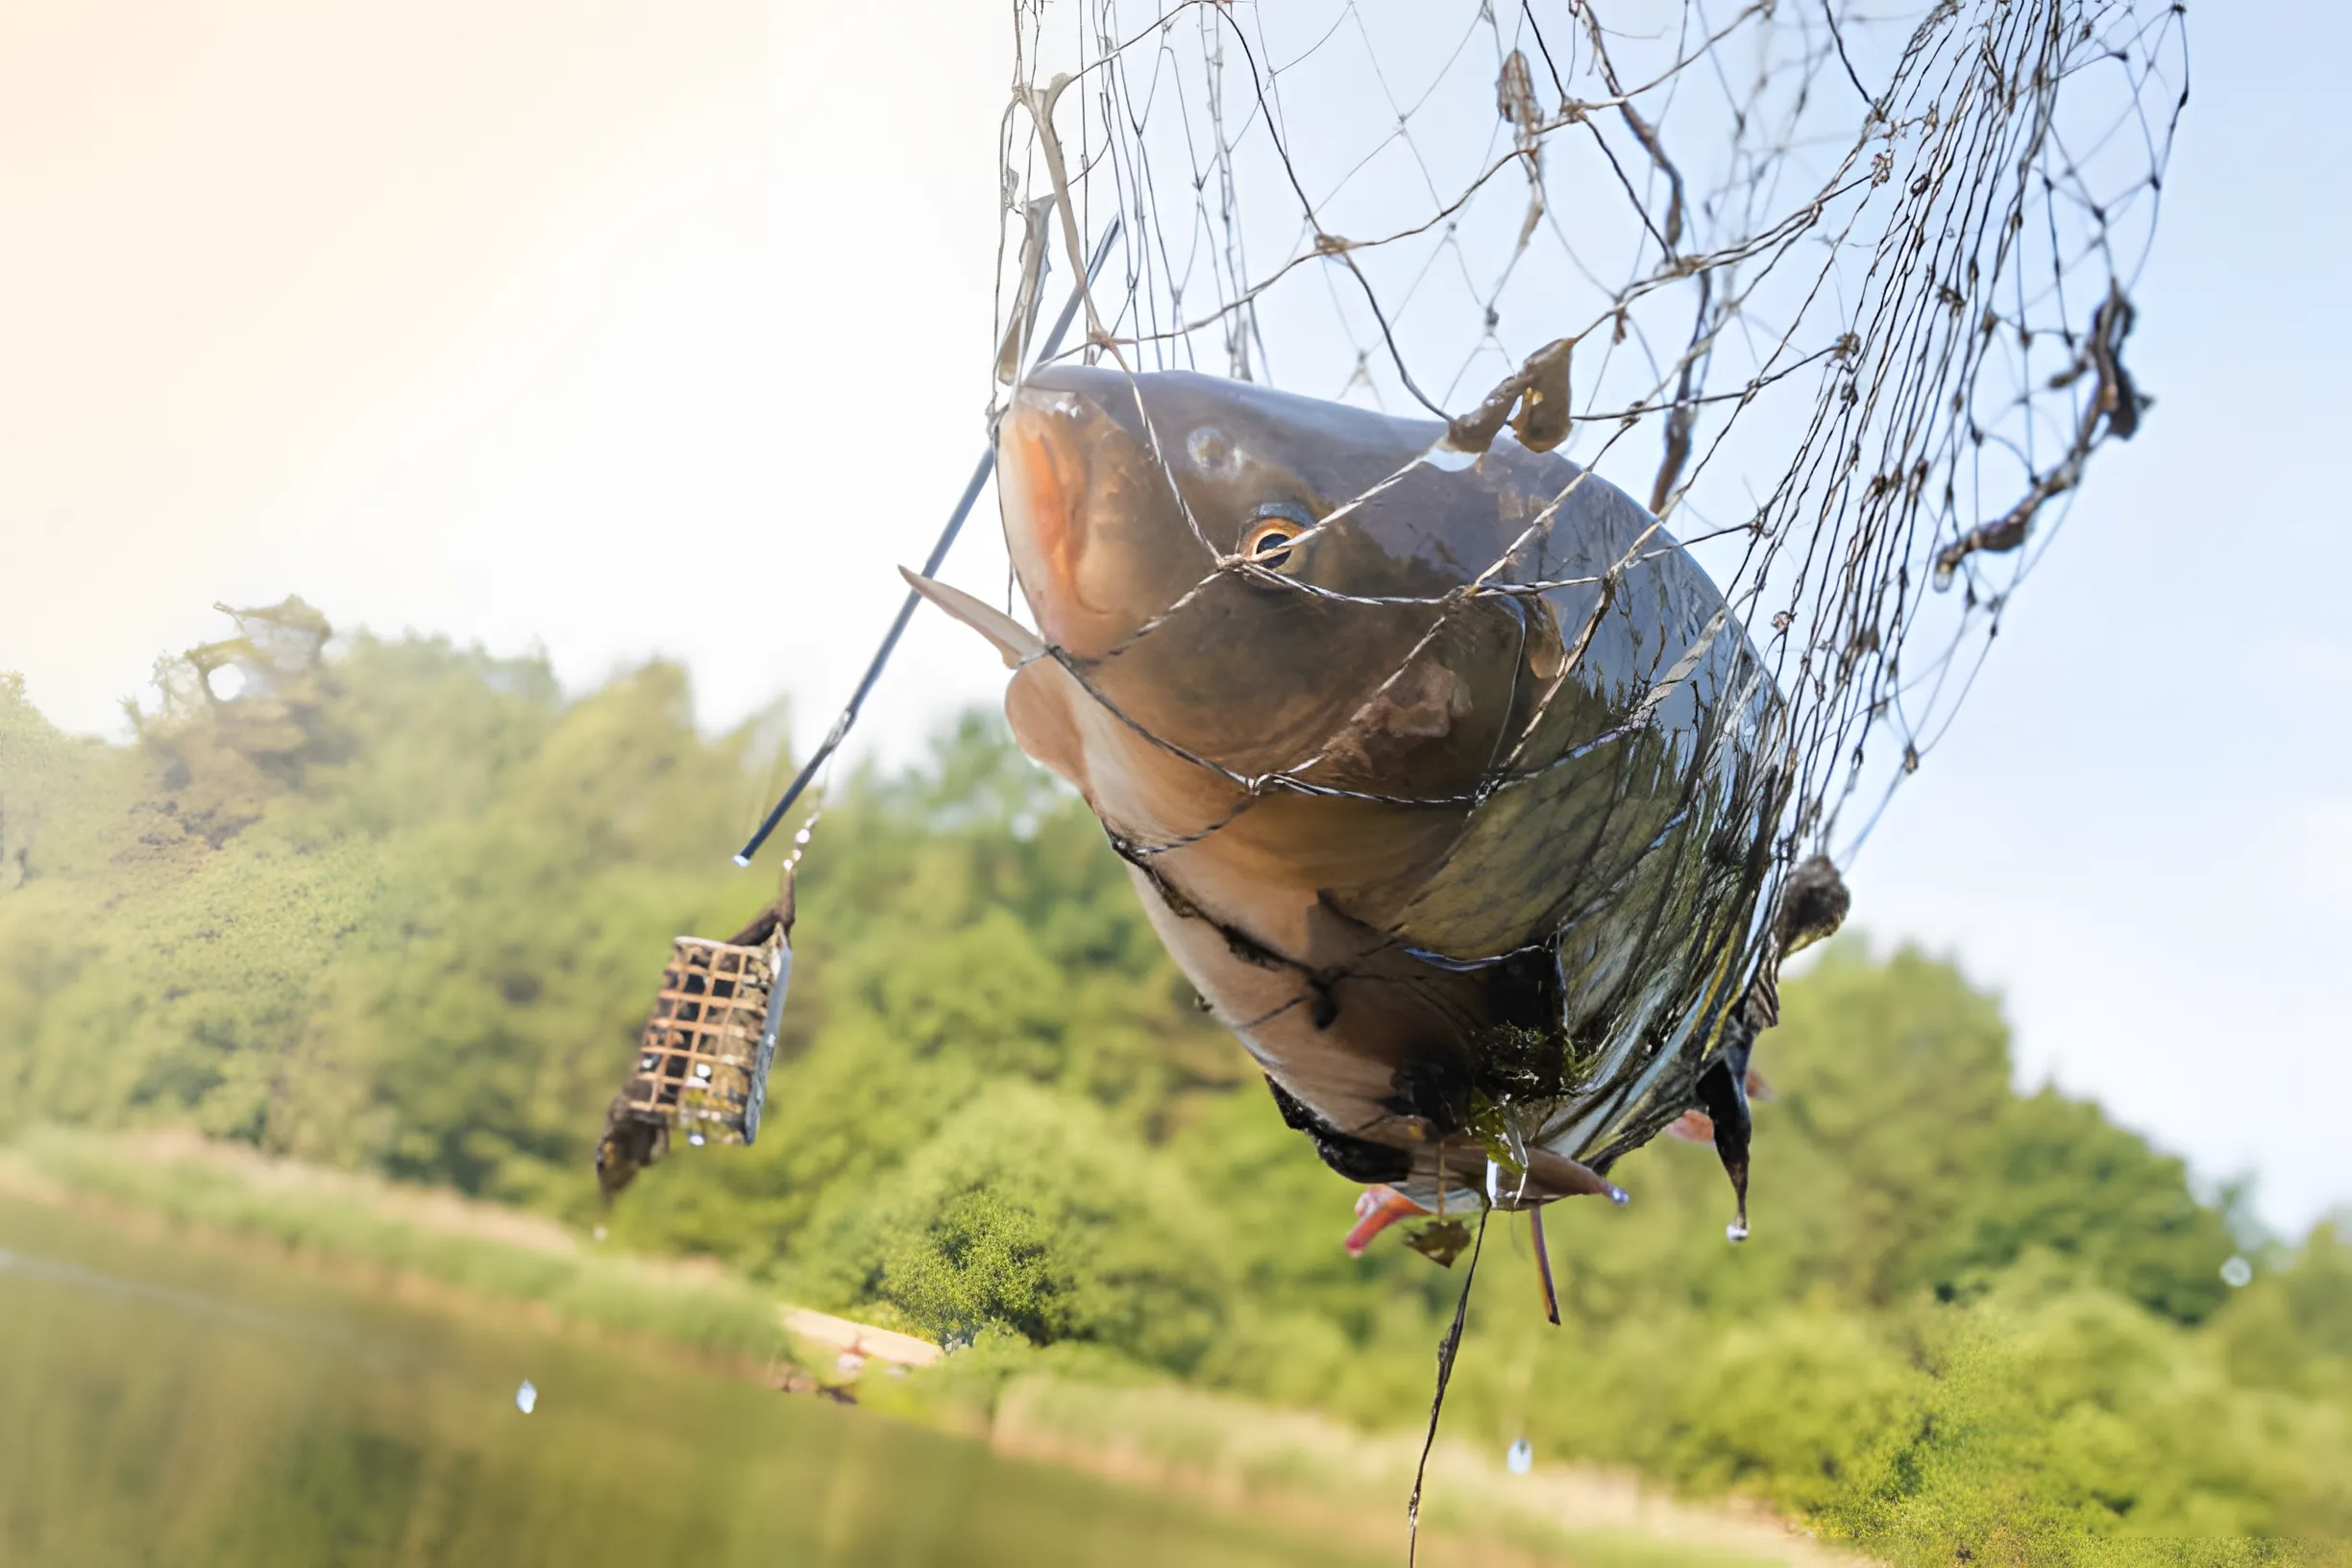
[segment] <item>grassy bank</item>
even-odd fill
[[[995,1403],[989,1439],[996,1450],[1277,1515],[1311,1507],[1333,1526],[1372,1538],[1397,1540],[1422,1441],[1419,1433],[1365,1433],[1306,1412],[1281,1411],[1177,1385],[1109,1386],[1034,1375],[1010,1381]],[[1422,1512],[1423,1527],[1441,1537],[1480,1538],[1548,1560],[1664,1568],[1771,1562],[1804,1568],[1862,1562],[1799,1534],[1761,1508],[1696,1508],[1641,1484],[1629,1474],[1550,1466],[1513,1477],[1490,1456],[1459,1442],[1441,1440],[1431,1456]]]
[[[190,1136],[110,1137],[37,1127],[0,1153],[0,1187],[36,1199],[96,1199],[184,1224],[273,1240],[287,1247],[429,1280],[483,1301],[534,1305],[571,1322],[622,1333],[649,1335],[688,1347],[763,1362],[787,1350],[775,1300],[719,1270],[600,1254],[560,1227],[523,1213],[369,1178],[266,1160],[240,1146],[215,1144]]]

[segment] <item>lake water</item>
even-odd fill
[[[279,1260],[264,1248],[119,1232],[85,1216],[0,1199],[0,1559],[9,1568],[120,1568],[124,1565],[1349,1565],[1401,1561],[1401,1549],[1370,1556],[1286,1528],[994,1456],[983,1446],[540,1326],[518,1313],[416,1305]],[[538,1392],[530,1414],[517,1409],[516,1389],[527,1378]]]

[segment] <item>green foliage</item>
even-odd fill
[[[1449,1431],[1767,1499],[1897,1561],[2061,1562],[2128,1540],[2247,1539],[2352,1531],[2352,1250],[2333,1227],[2260,1253],[2256,1283],[2232,1292],[2218,1270],[2240,1243],[2178,1162],[2054,1090],[2020,1095],[1998,1008],[1947,963],[1847,941],[1784,987],[1784,1018],[1758,1055],[1779,1093],[1758,1109],[1753,1241],[1727,1247],[1728,1197],[1710,1150],[1660,1142],[1618,1167],[1633,1207],[1556,1205],[1547,1219],[1568,1330],[1540,1321],[1523,1221],[1495,1221],[1447,1416]],[[357,639],[322,656],[292,612],[203,653],[245,672],[245,693],[223,701],[180,664],[130,747],[63,737],[0,684],[0,1115],[107,1126],[184,1121],[278,1152],[519,1202],[579,1223],[595,1213],[588,1152],[673,934],[733,930],[771,891],[723,863],[781,761],[760,751],[767,722],[714,739],[696,730],[683,674],[658,663],[567,698],[539,661],[500,661],[432,641]],[[715,1256],[791,1298],[971,1344],[943,1375],[992,1387],[1033,1360],[1164,1376],[1387,1431],[1425,1415],[1435,1344],[1460,1282],[1385,1237],[1361,1261],[1339,1250],[1353,1192],[1282,1124],[1243,1053],[1195,1010],[1090,818],[975,716],[942,738],[925,768],[836,788],[803,871],[794,999],[757,1147],[680,1149],[629,1191],[611,1222],[616,1245]]]
[[[1169,1369],[1188,1369],[1209,1346],[1225,1293],[1213,1248],[1162,1160],[1119,1135],[1108,1115],[1084,1099],[1010,1082],[984,1090],[868,1193],[831,1193],[829,1212],[805,1249],[801,1283],[840,1302],[886,1302],[925,1334],[950,1343],[968,1343],[989,1326],[1011,1329],[1039,1346],[1070,1339],[1112,1345]]]
[[[1706,1491],[1743,1490],[1759,1493],[1795,1514],[1813,1514],[1841,1502],[1857,1476],[1865,1474],[1920,1424],[1930,1383],[1879,1327],[1859,1314],[1818,1309],[1776,1313],[1755,1322],[1727,1325],[1700,1349],[1668,1416],[1666,1463],[1686,1483]]]

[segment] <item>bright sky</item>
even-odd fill
[[[41,708],[68,727],[109,732],[158,654],[218,634],[210,604],[305,595],[345,626],[433,631],[509,652],[542,645],[575,684],[657,651],[687,659],[715,725],[790,693],[802,747],[821,734],[898,600],[894,563],[919,560],[980,448],[996,229],[995,135],[1011,67],[1006,7],[963,0],[874,7],[754,0],[207,1],[20,2],[0,10],[0,669],[23,670]],[[2352,1197],[2340,1107],[2352,1101],[2352,1033],[2339,977],[2352,972],[2352,541],[2333,462],[2352,337],[2338,300],[2352,110],[2335,77],[2352,36],[2342,8],[2299,0],[2192,16],[2193,100],[2131,352],[2136,377],[2160,400],[2139,441],[2111,449],[2024,595],[1956,729],[1899,797],[1851,873],[1862,923],[1948,951],[2006,994],[2026,1079],[2091,1094],[2215,1178],[2253,1171],[2265,1215],[2290,1229]],[[969,636],[923,616],[867,714],[863,744],[901,755],[948,710],[996,694],[1003,672]],[[985,593],[1003,576],[987,502],[948,574]]]

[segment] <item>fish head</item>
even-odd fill
[[[1048,641],[1084,660],[1116,653],[1224,566],[1249,559],[1267,573],[1307,583],[1338,571],[1348,543],[1317,526],[1334,508],[1412,463],[1435,430],[1245,383],[1179,372],[1132,375],[1109,368],[1068,365],[1042,369],[1019,386],[998,429],[999,474],[1008,548],[1025,598]],[[1278,598],[1266,600],[1251,629],[1278,639],[1296,616],[1281,616]],[[1378,558],[1357,562],[1357,576],[1395,564]]]
[[[1134,375],[1109,367],[1054,366],[1031,376],[1017,391],[997,429],[999,482],[1009,556],[1040,634],[1089,697],[1170,754],[1241,780],[1286,772],[1339,788],[1373,787],[1405,796],[1471,787],[1527,687],[1525,665],[1559,642],[1552,618],[1506,596],[1467,601],[1461,591],[1509,553],[1533,508],[1502,505],[1493,483],[1421,463],[1444,428],[1183,371]]]

